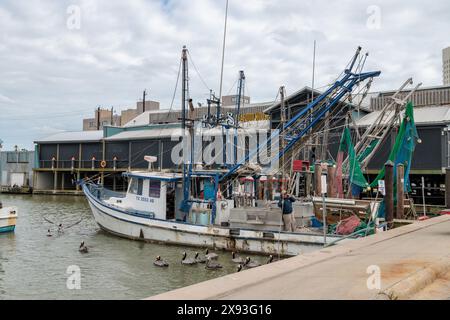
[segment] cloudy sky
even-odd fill
[[[219,92],[220,64],[225,0],[73,0],[69,1],[35,0],[1,0],[0,5],[0,137],[4,142],[4,149],[10,149],[15,145],[31,149],[35,140],[63,130],[82,130],[82,118],[92,116],[96,106],[113,107],[119,110],[134,106],[145,87],[149,92],[149,98],[160,101],[164,109],[170,105],[174,89],[182,46],[186,44],[200,77],[191,64],[190,73],[191,96],[197,102],[204,102],[210,89]],[[273,100],[280,85],[286,85],[288,94],[311,83],[313,41],[317,40],[316,88],[325,85],[340,73],[357,47],[361,46],[370,53],[366,68],[381,70],[383,75],[374,84],[373,90],[396,89],[406,78],[411,77],[427,86],[442,84],[442,49],[450,45],[450,2],[446,0],[430,1],[360,1],[230,0],[223,94],[234,93],[239,69],[245,70],[247,81],[247,92],[254,102]],[[176,106],[181,101],[177,92]]]

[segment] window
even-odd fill
[[[159,180],[150,180],[149,183],[149,196],[153,198],[160,198],[161,181]]]
[[[7,152],[7,162],[10,163],[28,163],[28,152],[26,151],[16,151],[18,152],[12,151],[14,152]]]
[[[143,180],[141,179],[132,178],[130,183],[129,192],[131,194],[142,195],[143,189]]]
[[[138,179],[138,189],[137,193],[138,195],[142,195],[143,193],[143,181],[142,179]]]
[[[138,188],[137,183],[137,179],[132,178],[130,182],[129,189],[128,193],[129,192],[131,194],[137,194]]]

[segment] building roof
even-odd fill
[[[450,87],[450,85],[438,85],[434,86],[429,86],[425,87],[423,86],[419,87],[416,91],[437,90],[449,89]],[[389,90],[385,91],[375,92],[371,93],[376,96],[374,97],[377,97],[381,95],[388,95],[393,94],[398,91],[396,90]],[[414,89],[410,88],[408,89],[401,90],[401,92],[409,92]]]
[[[127,123],[122,126],[125,127],[130,127],[147,125],[151,122],[149,121],[151,113],[152,114],[160,114],[169,113],[171,110],[167,109],[157,109],[159,110],[154,110],[146,111],[135,117]],[[173,111],[181,111],[179,110],[172,110]]]
[[[67,132],[63,132],[57,133],[39,140],[35,141],[35,143],[49,143],[72,142],[96,142],[100,141],[103,137],[103,130],[97,131],[87,131]]]
[[[450,124],[450,105],[445,105],[443,106],[421,107],[414,108],[414,113],[415,123],[424,125],[427,124]],[[356,120],[356,124],[362,127],[366,127],[372,124],[377,118],[380,114],[381,111],[373,111],[372,113],[368,114],[360,119]]]
[[[303,93],[313,92],[312,88],[308,86],[306,86],[298,90],[285,98],[285,101],[288,101],[299,95]],[[274,104],[275,103],[270,103],[268,107],[264,111],[264,113],[268,113],[274,109],[280,107],[281,102],[279,101]],[[365,111],[369,112],[371,110],[370,109],[367,105],[362,104],[359,109]],[[314,95],[318,96],[324,93],[315,89],[314,90]],[[352,105],[352,104],[348,102],[344,102],[347,103],[345,104]]]
[[[137,140],[144,139],[159,138],[175,136],[181,136],[182,132],[181,128],[175,128],[163,128],[143,130],[124,131],[114,135],[105,139],[105,141],[110,141],[131,140]]]

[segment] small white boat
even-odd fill
[[[15,207],[6,207],[0,209],[0,233],[13,232],[15,228],[16,224],[17,214],[17,208]]]
[[[230,209],[234,207],[233,200],[217,199],[215,203],[208,199],[206,192],[198,203],[194,203],[189,213],[185,214],[180,209],[183,198],[182,175],[174,173],[150,172],[131,172],[123,174],[129,178],[129,186],[126,193],[119,193],[108,190],[96,184],[82,181],[81,184],[97,224],[104,230],[115,235],[132,239],[182,245],[214,248],[242,252],[249,252],[266,254],[295,255],[312,250],[323,244],[323,236],[318,234],[291,232],[285,232],[277,230],[259,230],[250,228],[230,228],[228,223],[223,223],[229,216]],[[205,180],[210,180],[211,176],[205,175]],[[332,235],[329,240],[334,240]]]

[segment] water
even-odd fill
[[[219,251],[219,262],[225,267],[220,270],[206,270],[203,264],[192,266],[181,265],[182,252],[186,251],[190,257],[199,249],[176,246],[169,246],[133,241],[112,236],[100,230],[94,221],[85,197],[29,195],[0,195],[0,199],[4,206],[18,206],[19,215],[15,233],[0,234],[0,299],[139,299],[225,275],[236,271],[236,265],[231,262],[231,253]],[[71,290],[67,288],[68,274],[66,269],[70,266],[78,266],[81,271],[81,290]],[[153,266],[153,261],[158,254],[170,263],[169,268],[160,268]],[[77,251],[82,240],[90,249],[88,254],[82,254]],[[61,223],[66,227],[62,234],[58,234],[56,226]],[[265,262],[268,257],[252,256],[256,261]],[[47,237],[47,229],[51,229],[53,237]]]

